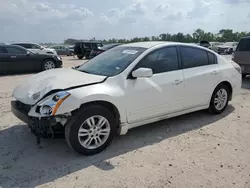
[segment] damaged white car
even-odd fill
[[[52,137],[58,133],[63,133],[70,147],[76,152],[87,155],[91,155],[102,151],[109,145],[116,133],[123,135],[130,129],[141,125],[200,110],[206,109],[215,114],[221,113],[226,109],[228,102],[237,94],[241,87],[241,69],[236,63],[230,62],[221,56],[206,48],[188,44],[165,42],[143,42],[122,45],[109,50],[97,56],[86,63],[71,69],[64,68],[45,71],[32,76],[13,91],[13,95],[16,100],[11,102],[12,112],[21,120],[27,123],[36,136],[39,142],[40,138]]]

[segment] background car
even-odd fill
[[[34,53],[43,54],[52,54],[57,55],[56,51],[54,50],[56,49],[46,48],[38,44],[34,43],[23,42],[21,43],[14,43],[11,45],[18,45],[23,47]]]
[[[70,52],[71,56],[72,56],[76,55],[74,53],[74,45],[70,45],[72,46],[68,46],[68,48]]]
[[[181,43],[154,41],[156,42],[142,42],[120,45],[103,53],[74,69],[58,69],[40,73],[34,76],[14,89],[13,96],[16,100],[11,102],[12,112],[21,120],[27,123],[37,136],[52,134],[58,130],[62,130],[69,146],[76,152],[87,155],[92,155],[103,151],[111,142],[115,134],[125,135],[129,129],[146,124],[192,112],[206,109],[213,114],[221,114],[227,107],[229,102],[241,90],[241,69],[239,65],[230,61],[214,52],[199,46]],[[34,87],[39,87],[39,91],[34,91]]]
[[[96,48],[101,47],[104,45],[100,42],[96,41],[81,41],[83,42],[79,42],[75,43],[74,48],[74,54],[77,55],[78,58],[81,59],[84,57],[87,59],[89,59],[89,55],[90,55],[92,49],[98,49]]]
[[[55,49],[58,55],[62,55],[73,56],[74,54],[73,50],[66,46],[62,45],[53,45],[55,46],[51,46],[50,48]]]
[[[238,44],[238,42],[226,42],[222,45],[218,46],[218,54],[231,54],[235,51]]]
[[[210,46],[208,48],[216,52],[218,51],[218,46],[220,46],[224,44],[220,42],[210,42]]]
[[[51,69],[58,68],[62,66],[62,61],[60,57],[56,55],[46,54],[36,54],[20,46],[16,45],[0,45],[0,73],[3,74],[11,72],[20,72],[39,71]]]
[[[240,42],[239,42],[235,51],[233,55],[232,60],[239,64],[241,66],[242,72],[242,76],[243,78],[250,74],[250,36],[242,38],[241,38]]]
[[[121,45],[121,43],[111,43],[113,44],[108,44],[98,48],[92,49],[91,53],[90,54],[89,59],[90,59],[102,53],[103,52],[115,47]]]
[[[209,42],[205,40],[201,40],[199,43],[199,45],[204,47],[209,48],[210,44]]]

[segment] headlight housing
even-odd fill
[[[61,57],[60,56],[56,56],[57,59],[60,60],[61,60]]]
[[[44,100],[43,100],[37,104],[37,107],[36,112],[41,114],[42,115],[50,116],[54,116],[56,113],[58,109],[65,99],[67,99],[70,95],[71,94],[65,91],[61,91],[52,95]]]

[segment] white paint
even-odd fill
[[[120,134],[125,134],[128,129],[148,123],[150,123],[194,111],[208,108],[211,96],[216,86],[223,81],[229,82],[233,88],[233,97],[237,94],[241,87],[241,75],[228,60],[221,56],[206,48],[195,46],[198,48],[204,49],[216,55],[218,61],[218,65],[208,65],[206,66],[155,74],[150,77],[146,77],[134,79],[126,79],[136,64],[144,57],[153,50],[168,46],[176,45],[177,44],[190,46],[189,44],[173,43],[165,43],[161,42],[155,43],[150,42],[148,43],[138,43],[138,46],[146,46],[150,47],[136,59],[121,73],[115,76],[108,78],[105,82],[101,83],[77,88],[68,91],[71,95],[62,103],[57,112],[56,115],[68,113],[78,108],[82,104],[95,101],[104,101],[109,102],[116,106],[120,114],[121,128]],[[83,73],[72,69],[56,69],[40,73],[32,77],[14,90],[14,97],[23,102],[29,104],[35,104],[36,101],[31,98],[31,94],[35,94],[41,91],[41,96],[54,89],[62,89],[82,84],[87,84],[102,81],[105,77]],[[42,115],[35,113],[36,104],[31,110],[29,115],[39,117]],[[131,46],[137,46],[134,42]],[[53,97],[53,95],[47,97]]]
[[[29,78],[20,85],[14,89],[13,94],[13,95],[16,99],[21,101],[26,104],[30,104],[32,105],[34,104],[50,91],[52,90],[59,89],[65,89],[74,86],[89,84],[93,83],[100,82],[106,78],[104,76],[92,75],[74,70],[75,69],[65,68],[61,68],[59,69],[54,69],[46,71],[41,72]],[[38,93],[39,91],[40,93],[40,97],[33,99],[33,95]]]

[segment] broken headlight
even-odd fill
[[[51,116],[55,115],[58,109],[65,99],[69,97],[70,95],[71,94],[65,91],[61,91],[59,92],[58,92],[45,99],[38,103],[38,105],[37,112],[43,115],[46,115]]]

